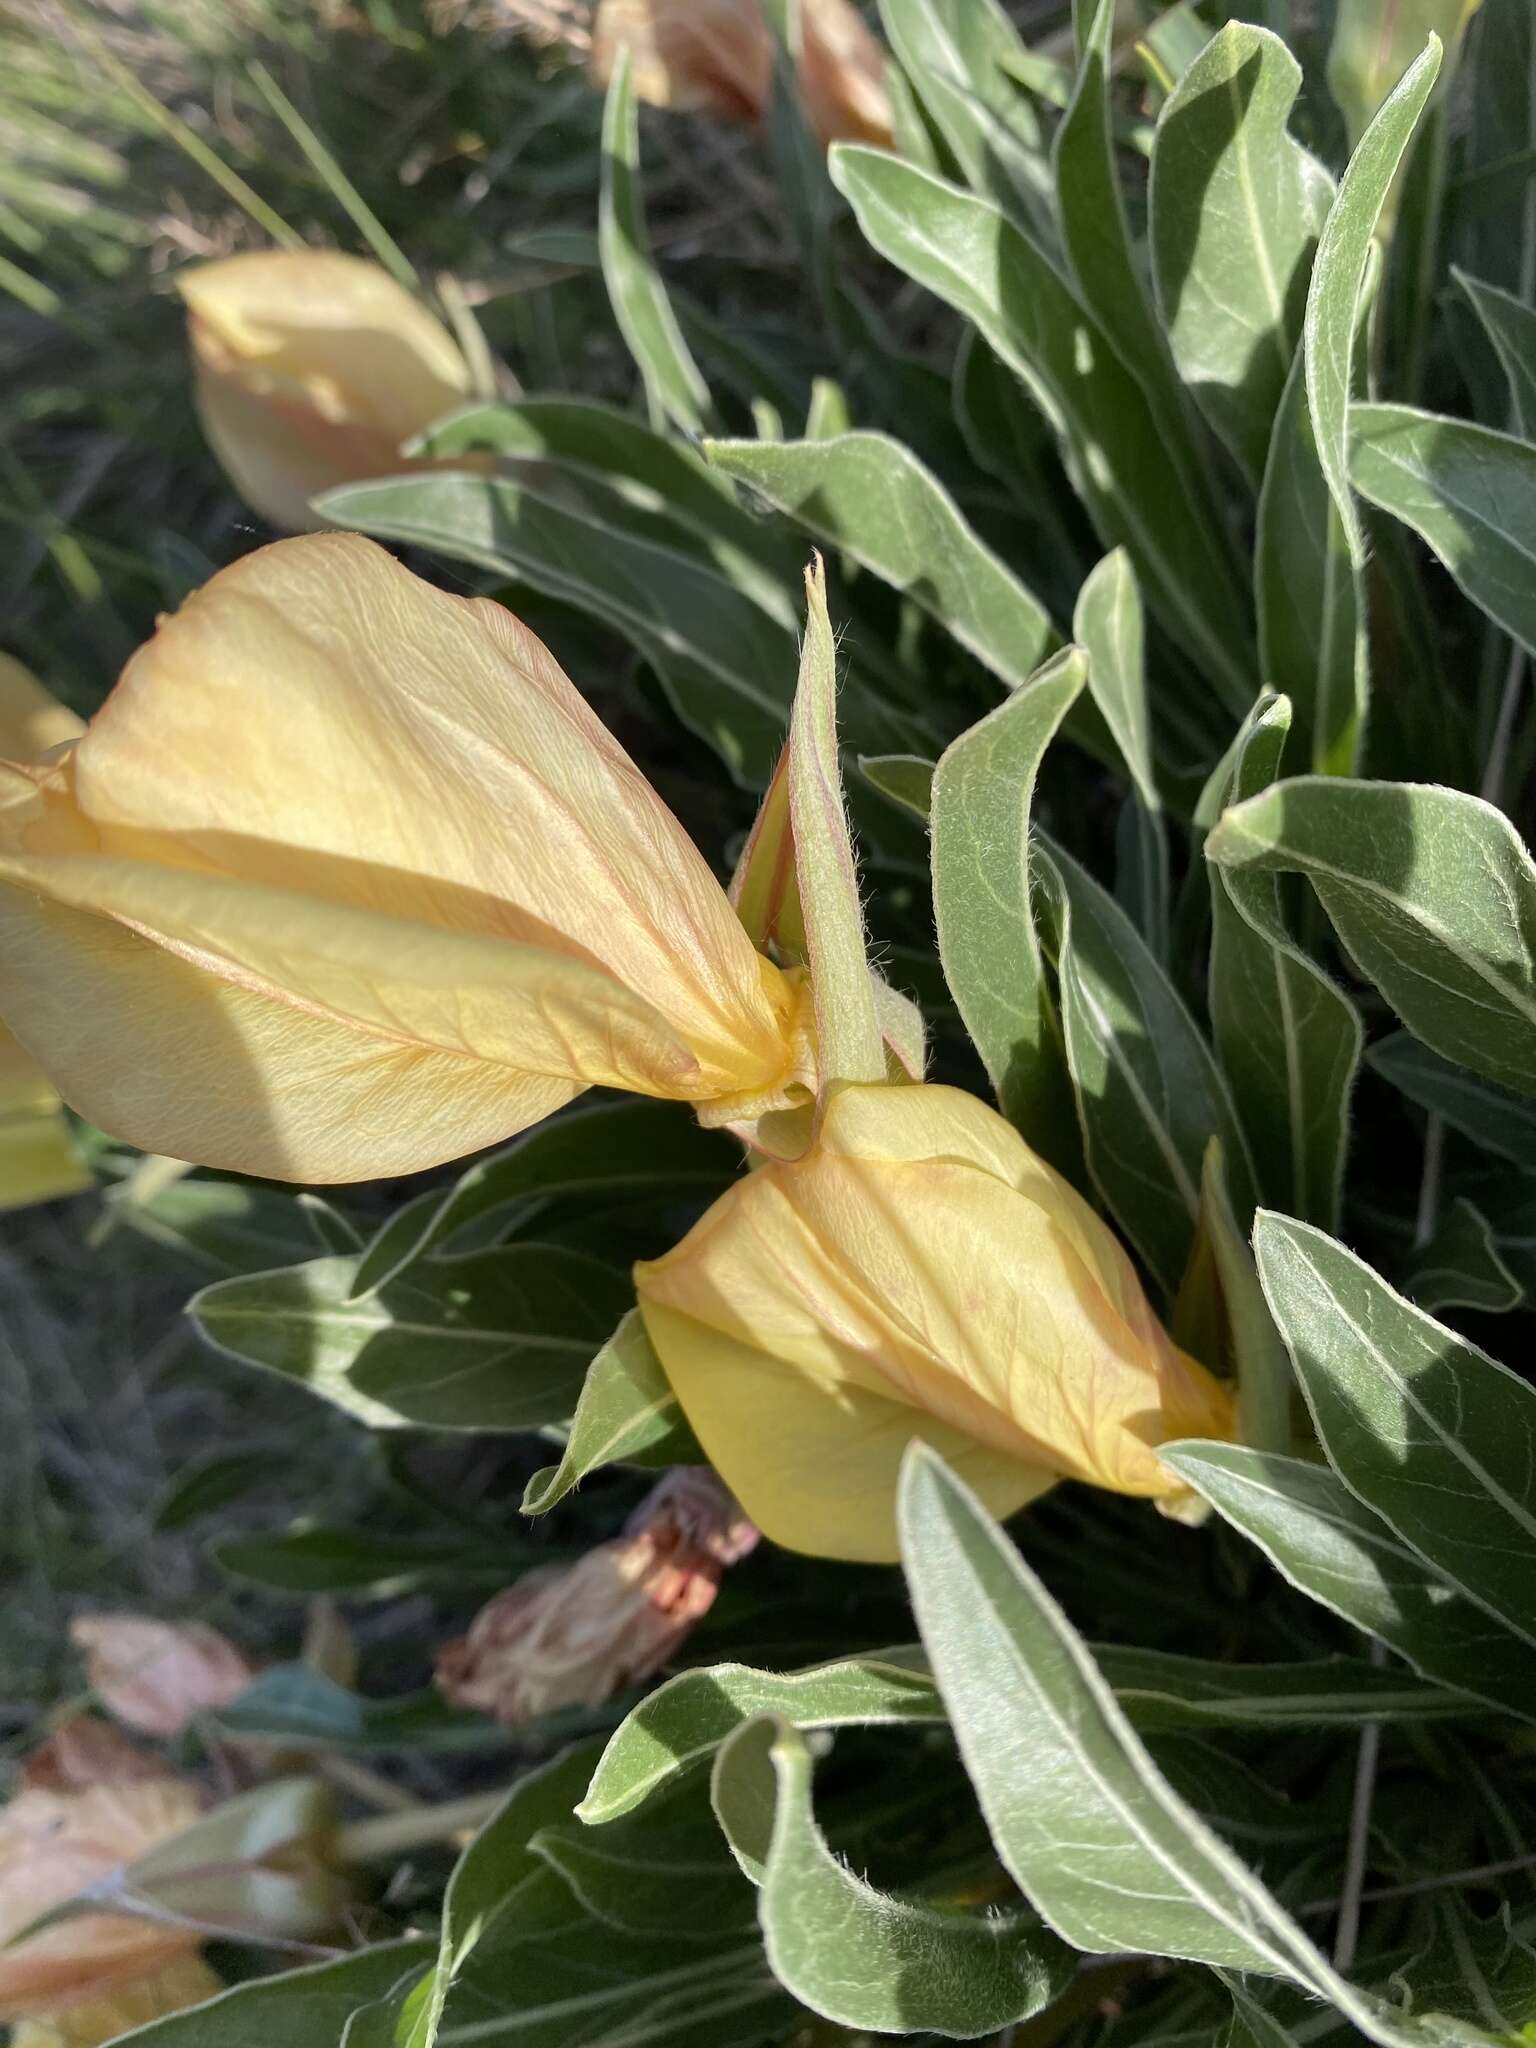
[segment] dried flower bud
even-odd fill
[[[203,1623],[170,1624],[124,1612],[77,1617],[70,1626],[71,1639],[85,1657],[88,1682],[109,1711],[119,1720],[142,1733],[162,1737],[175,1737],[198,1715],[220,1708],[243,1692],[255,1676],[252,1666],[224,1635]]]
[[[668,1475],[631,1517],[621,1538],[598,1546],[575,1564],[531,1572],[481,1610],[464,1639],[445,1646],[438,1660],[436,1682],[450,1702],[484,1711],[508,1726],[524,1725],[560,1707],[595,1705],[662,1666],[713,1604],[724,1570],[750,1552],[759,1533],[710,1473],[689,1469]]]

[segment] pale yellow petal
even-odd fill
[[[265,373],[277,393],[303,399],[332,419],[371,426],[393,435],[397,444],[468,396],[472,380],[460,350],[443,324],[376,263],[337,251],[252,252],[181,270],[175,282],[195,321],[256,378]]]
[[[8,655],[0,654],[0,758],[28,761],[83,732],[85,723],[53,697],[23,664]]]
[[[10,1033],[0,1026],[0,1211],[20,1208],[83,1191],[95,1182],[79,1153],[62,1112],[59,1096],[33,1058]]]
[[[67,1100],[90,1121],[139,1148],[243,1172],[305,1182],[340,1182],[413,1172],[478,1150],[536,1122],[580,1091],[572,1080],[516,1072],[460,1055],[382,1041],[374,1034],[233,983],[222,983],[121,925],[0,886],[0,1007],[20,1036],[41,1051]]]
[[[894,1562],[899,1555],[895,1518],[896,1486],[903,1454],[913,1439],[929,1444],[963,1475],[993,1513],[1005,1518],[1056,1483],[1055,1475],[980,1443],[928,1413],[848,1380],[816,1377],[649,1298],[642,1289],[641,1302],[646,1326],[693,1428],[714,1467],[764,1534],[787,1549],[851,1561]]]
[[[353,535],[284,542],[249,556],[197,593],[135,658],[74,756],[77,799],[108,852],[207,866],[362,909],[384,909],[452,929],[554,946],[601,967],[663,1012],[701,1062],[701,1095],[768,1087],[784,1067],[784,995],[747,938],[697,849],[540,643],[500,606],[448,596],[409,574],[383,550]]]
[[[182,1956],[150,1976],[133,1979],[105,1998],[70,2004],[47,2019],[25,2019],[12,2029],[11,2048],[98,2048],[141,2026],[211,2000],[226,1987],[198,1956]]]

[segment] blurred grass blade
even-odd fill
[[[1347,1486],[1437,1572],[1531,1646],[1536,1644],[1536,1497],[1533,1493],[1531,1446],[1536,1440],[1536,1389],[1395,1293],[1362,1261],[1320,1231],[1265,1213],[1255,1227],[1255,1251],[1267,1297],[1289,1348],[1326,1452]]]
[[[264,65],[258,62],[249,66],[249,76],[383,267],[408,291],[419,296],[422,287],[415,270],[318,135],[313,131],[281,90]]]
[[[614,315],[643,379],[655,425],[669,419],[685,434],[701,435],[713,411],[708,388],[685,342],[653,260],[646,231],[640,187],[638,123],[629,50],[624,47],[614,67],[605,109],[603,133],[603,177],[599,219],[599,240],[604,274]]]

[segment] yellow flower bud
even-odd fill
[[[1234,1407],[1228,1389],[1174,1347],[1153,1314],[1124,1250],[1084,1201],[990,1107],[954,1088],[855,1086],[833,1093],[817,1146],[800,1160],[766,1165],[731,1188],[668,1256],[635,1269],[644,1324],[693,1429],[718,1472],[765,1534],[788,1548],[850,1560],[889,1561],[898,1555],[893,1506],[902,1454],[914,1437],[934,1447],[966,1478],[994,1513],[1005,1517],[1064,1477],[1179,1507],[1185,1489],[1156,1456],[1158,1445],[1178,1437],[1231,1437]]]
[[[374,262],[332,251],[272,251],[239,255],[184,270],[175,280],[187,307],[199,414],[208,440],[235,488],[251,507],[282,529],[301,530],[324,524],[309,510],[309,499],[331,486],[408,469],[400,445],[471,396],[472,374],[451,334],[405,288]]]
[[[801,986],[756,951],[698,850],[539,641],[499,605],[442,594],[358,536],[330,534],[274,543],[223,571],[159,627],[80,741],[38,764],[0,764],[0,1015],[82,1115],[146,1151],[277,1178],[341,1182],[423,1169],[513,1135],[595,1083],[692,1103],[707,1122],[739,1122],[805,1100],[810,1066]]]

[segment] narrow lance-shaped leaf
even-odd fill
[[[1364,1262],[1322,1233],[1288,1219],[1264,1213],[1255,1227],[1255,1251],[1267,1297],[1289,1348],[1326,1452],[1348,1487],[1455,1588],[1529,1643],[1536,1646],[1536,1389],[1393,1291]]]
[[[1311,258],[1332,192],[1325,171],[1288,133],[1287,124],[1302,82],[1301,68],[1282,41],[1265,29],[1234,21],[1221,28],[1187,68],[1160,112],[1152,153],[1149,204],[1154,277],[1173,355],[1195,401],[1252,481],[1259,481],[1302,322]]]
[[[1038,1150],[1059,1164],[1070,1164],[1074,1142],[1061,1053],[1043,971],[1031,900],[1030,808],[1040,760],[1085,681],[1084,656],[1075,647],[1058,656],[1032,680],[949,747],[933,778],[933,874],[939,953],[949,987],[986,1068],[1002,1111]]]
[[[1490,1314],[1509,1313],[1523,1305],[1525,1290],[1501,1251],[1491,1222],[1468,1197],[1456,1196],[1447,1204],[1429,1241],[1417,1249],[1404,1286],[1415,1304],[1432,1313],[1457,1306]]]
[[[1326,1226],[1336,1222],[1348,1142],[1349,1106],[1364,1034],[1355,1007],[1291,937],[1276,875],[1212,864],[1210,871],[1213,925],[1208,997],[1216,1051],[1251,1149],[1261,1194],[1268,1202]],[[1278,772],[1290,720],[1289,702],[1280,697],[1261,703],[1240,735],[1225,801],[1240,802],[1268,788]]]
[[[615,65],[605,107],[603,133],[603,177],[599,216],[599,240],[604,276],[615,318],[642,376],[655,420],[669,419],[685,433],[702,433],[712,409],[708,389],[684,340],[650,252],[640,194],[638,125],[630,52],[622,47]]]
[[[971,321],[1002,360],[1023,380],[1057,435],[1072,481],[1107,545],[1128,546],[1150,605],[1230,704],[1245,709],[1253,694],[1250,629],[1223,530],[1201,499],[1169,484],[1183,475],[1182,422],[1165,419],[1049,259],[1001,210],[883,152],[840,145],[832,154],[832,171],[873,247]]]
[[[1323,1465],[1246,1446],[1199,1443],[1170,1447],[1166,1459],[1227,1521],[1257,1546],[1294,1587],[1408,1659],[1417,1670],[1463,1697],[1467,1690],[1497,1709],[1536,1719],[1536,1653],[1463,1596],[1356,1498],[1336,1475]]]
[[[883,1080],[887,1069],[869,967],[859,882],[842,793],[836,718],[836,652],[827,608],[824,569],[819,555],[806,577],[807,621],[789,743],[789,806],[794,838],[795,862],[816,1011],[819,1069],[822,1085]]]
[[[814,1818],[810,1749],[791,1723],[772,1719],[747,1723],[721,1751],[716,1767],[716,1798],[727,1778],[751,1777],[768,1829],[754,1847],[761,1859],[759,1914],[768,1959],[777,1980],[812,2010],[845,2026],[890,2032],[930,2031],[949,2039],[976,2040],[1039,2013],[1074,1973],[1071,1953],[1031,1916],[1016,1911],[985,1916],[906,1900],[877,1890],[835,1857]]]
[[[1291,1405],[1293,1378],[1285,1350],[1260,1288],[1246,1237],[1238,1225],[1227,1183],[1219,1139],[1213,1137],[1207,1146],[1201,1182],[1201,1226],[1209,1238],[1231,1341],[1239,1392],[1239,1431],[1242,1441],[1261,1450],[1288,1451],[1292,1440]]]
[[[1125,362],[1139,378],[1153,403],[1167,413],[1170,446],[1180,456],[1185,488],[1200,494],[1209,488],[1192,440],[1180,431],[1186,403],[1163,330],[1154,314],[1135,256],[1116,166],[1110,91],[1116,0],[1097,0],[1087,11],[1087,33],[1079,36],[1079,66],[1070,101],[1057,131],[1053,151],[1056,198],[1064,245],[1080,294]]]
[[[1320,462],[1341,517],[1353,559],[1360,559],[1365,536],[1351,495],[1348,474],[1348,425],[1358,305],[1366,277],[1372,240],[1389,193],[1440,68],[1441,43],[1432,35],[1426,48],[1401,79],[1366,130],[1346,170],[1321,235],[1311,275],[1304,325],[1307,394]]]
[[[1254,562],[1261,672],[1267,684],[1288,696],[1294,706],[1306,765],[1322,772],[1348,773],[1356,756],[1367,681],[1363,586],[1338,508],[1321,465],[1308,402],[1304,353],[1297,351],[1279,405],[1259,496]]]
[[[667,1680],[634,1709],[611,1738],[594,1772],[579,1818],[598,1827],[635,1810],[719,1748],[746,1720],[768,1713],[803,1729],[944,1724],[947,1715],[921,1648],[904,1646],[784,1674],[732,1663],[692,1669]],[[1465,1701],[1412,1677],[1349,1658],[1243,1666],[1118,1644],[1097,1647],[1097,1661],[1134,1726],[1150,1732],[1356,1727],[1368,1720],[1432,1720],[1465,1711]]]
[[[1010,62],[1024,52],[1021,37],[997,0],[880,0],[880,16],[889,42],[917,96],[972,187],[1032,222],[1038,231],[1050,233],[1052,224],[1050,164],[1039,116],[1010,73]]]
[[[1441,46],[1434,37],[1375,116],[1348,165],[1322,231],[1312,269],[1303,328],[1303,359],[1307,418],[1319,466],[1339,522],[1352,571],[1358,579],[1365,564],[1366,538],[1349,482],[1349,413],[1359,312],[1377,226],[1440,66]],[[1356,606],[1352,701],[1347,717],[1340,714],[1332,659],[1334,632],[1319,629],[1318,649],[1330,655],[1328,700],[1314,716],[1314,760],[1325,746],[1328,765],[1346,773],[1353,765],[1369,692],[1368,654],[1362,606]],[[1319,533],[1327,550],[1326,528]]]
[[[628,1310],[587,1370],[560,1462],[535,1473],[526,1486],[521,1512],[532,1515],[546,1513],[593,1471],[614,1463],[648,1467],[705,1462],[646,1333],[638,1308]]]
[[[1159,959],[1167,955],[1169,873],[1167,839],[1154,769],[1145,657],[1145,629],[1139,589],[1128,555],[1120,548],[1098,563],[1083,583],[1074,612],[1073,632],[1088,661],[1088,690],[1110,730],[1133,783],[1134,823],[1138,853],[1134,878],[1137,886],[1127,900],[1140,930]]]
[[[1359,138],[1379,106],[1432,34],[1448,47],[1450,65],[1454,67],[1460,36],[1480,0],[1338,0],[1326,69],[1329,89],[1344,118],[1351,144]]]
[[[1397,1032],[1371,1046],[1366,1062],[1411,1101],[1471,1138],[1481,1148],[1536,1172],[1536,1106],[1430,1051],[1406,1032]]]
[[[1477,315],[1499,359],[1508,382],[1511,419],[1516,432],[1528,441],[1536,430],[1536,311],[1496,285],[1482,281],[1453,268],[1452,274]]]
[[[251,2048],[254,2043],[281,2041],[284,2048],[335,2048],[352,2015],[416,1976],[432,1957],[432,1944],[424,1939],[407,1939],[383,1944],[333,1960],[235,1985],[211,2001],[136,2028],[132,2037],[139,2048]]]
[[[955,1727],[959,1747],[1001,1858],[1048,1923],[1074,1945],[1091,1953],[1161,1954],[1290,1979],[1327,2000],[1382,2048],[1400,2048],[1404,2035],[1379,2017],[1372,2003],[1343,1982],[1258,1878],[1191,1812],[1162,1777],[1067,1618],[967,1488],[925,1447],[914,1445],[906,1457],[899,1506],[903,1559],[916,1613]]]
[[[1253,1209],[1252,1174],[1243,1137],[1211,1053],[1176,989],[1112,898],[1060,849],[1037,843],[1036,856],[1051,905],[1065,1045],[1090,1174],[1117,1221],[1170,1295],[1183,1275],[1199,1215],[1202,1163],[1211,1136],[1220,1137],[1239,1225]]]
[[[942,485],[900,442],[876,433],[845,433],[827,440],[795,442],[711,441],[705,447],[712,464],[745,483],[832,548],[837,548],[907,595],[1011,688],[1025,681],[1053,646],[1056,636],[1044,606],[972,528]]]
[[[562,1421],[574,1408],[584,1369],[628,1304],[628,1285],[612,1269],[583,1254],[547,1245],[519,1244],[422,1264],[365,1298],[355,1299],[356,1258],[331,1258],[216,1283],[194,1296],[188,1310],[201,1334],[223,1352],[296,1381],[373,1427],[520,1431]]]
[[[1468,597],[1530,652],[1536,652],[1536,445],[1485,427],[1398,405],[1356,405],[1350,410],[1350,474],[1361,495],[1410,526],[1426,541]]]
[[[1414,1034],[1436,1051],[1525,1095],[1536,1095],[1536,867],[1507,818],[1490,804],[1458,791],[1430,786],[1304,777],[1276,784],[1225,814],[1207,841],[1207,857],[1232,873],[1296,870],[1309,878],[1352,960],[1375,984]]]

